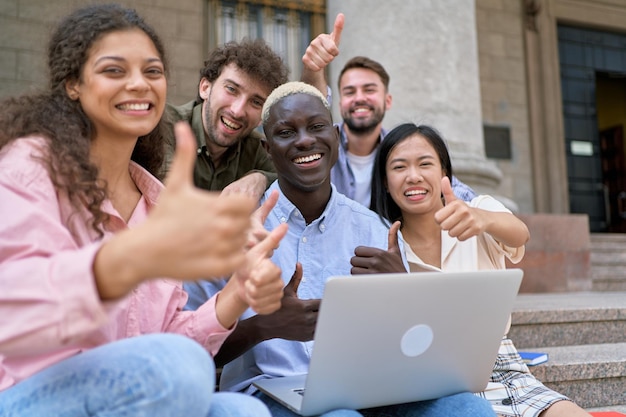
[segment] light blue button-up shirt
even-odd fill
[[[281,193],[278,202],[267,218],[265,226],[268,230],[272,230],[282,223],[288,223],[289,230],[274,253],[272,259],[282,270],[282,278],[287,285],[295,270],[296,262],[301,262],[303,269],[303,277],[298,289],[298,297],[302,299],[311,299],[322,298],[325,284],[328,278],[335,275],[350,275],[351,266],[350,261],[356,247],[362,245],[387,249],[388,229],[376,214],[358,203],[337,192],[333,185],[330,199],[325,210],[319,218],[307,225],[300,211],[280,192],[278,182],[274,182],[265,194],[264,199],[275,189]],[[262,378],[307,373],[314,342],[302,342],[273,339],[260,343],[240,357],[224,367],[221,377],[221,389],[233,391],[247,390],[254,391],[250,384],[255,380]],[[255,313],[248,310],[242,318],[249,317]],[[213,291],[217,288],[214,284],[208,283]]]

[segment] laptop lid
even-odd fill
[[[299,414],[309,416],[340,408],[356,409],[432,399],[464,391],[477,392],[485,389],[524,273],[519,269],[502,270],[465,272],[430,272],[362,275],[329,278],[325,288],[315,334],[315,343],[308,374],[290,382],[291,377],[268,379],[255,382],[257,387]]]

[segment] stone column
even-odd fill
[[[491,190],[499,183],[502,175],[498,167],[485,157],[482,123],[475,10],[475,0],[327,0],[327,25],[330,29],[338,12],[345,13],[345,24],[340,43],[340,54],[330,66],[329,73],[331,87],[336,92],[338,74],[347,60],[356,55],[367,56],[381,63],[390,75],[390,91],[394,101],[384,120],[384,126],[388,129],[405,122],[430,125],[438,129],[447,142],[452,158],[454,173],[478,192],[492,194]],[[340,117],[335,99],[333,113],[337,121]]]

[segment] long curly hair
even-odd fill
[[[108,196],[105,183],[98,180],[98,167],[88,159],[94,132],[93,124],[84,112],[79,102],[70,99],[66,91],[66,83],[80,79],[84,65],[87,60],[92,45],[104,35],[113,32],[140,29],[151,39],[167,70],[165,52],[162,42],[154,30],[134,10],[112,4],[90,6],[78,9],[61,20],[51,37],[48,46],[48,63],[49,77],[48,90],[6,99],[0,103],[0,149],[17,139],[32,135],[44,136],[48,142],[48,151],[42,159],[57,190],[66,194],[77,211],[85,206],[92,216],[91,227],[102,237],[102,226],[109,217],[100,209],[103,202]],[[150,133],[138,139],[131,158],[154,175],[161,179],[164,156],[163,125],[161,121]]]

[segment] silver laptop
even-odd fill
[[[465,391],[476,392],[484,390],[493,368],[497,354],[523,275],[519,268],[495,271],[459,272],[431,272],[363,275],[330,278],[326,284],[316,328],[315,341],[308,374],[260,380],[253,383],[256,387],[298,414],[309,416],[340,408],[359,409],[432,399]]]

